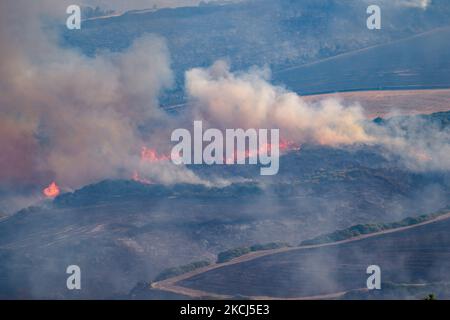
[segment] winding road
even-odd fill
[[[253,252],[236,258],[230,261],[223,263],[215,263],[175,277],[152,283],[151,288],[170,292],[187,296],[194,299],[208,298],[217,299],[228,299],[233,297],[228,295],[223,295],[205,291],[192,289],[178,285],[177,283],[203,273],[216,269],[256,259],[265,256],[290,251],[301,250],[338,245],[378,236],[402,231],[445,220],[450,218],[450,212],[448,212],[426,221],[412,225],[403,227],[395,228],[351,238],[345,240],[321,244],[282,248],[262,251]],[[246,298],[258,300],[278,299],[285,300],[320,299],[334,299],[344,295],[349,291],[343,291],[341,292],[332,293],[316,296],[306,296],[291,298],[286,298],[263,296],[251,296]],[[357,290],[365,291],[365,287]]]

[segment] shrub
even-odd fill
[[[206,266],[210,265],[210,262],[206,260],[201,260],[203,261],[198,261],[190,263],[191,264],[184,265],[177,267],[169,268],[164,270],[156,277],[154,281],[160,281],[177,276],[183,274],[187,273]]]

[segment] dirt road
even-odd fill
[[[430,220],[409,226],[401,227],[382,231],[351,238],[345,240],[322,244],[292,247],[269,250],[253,252],[236,258],[230,261],[223,263],[215,263],[210,265],[178,276],[150,284],[152,288],[172,292],[178,294],[185,295],[195,299],[203,298],[226,299],[232,296],[216,294],[215,293],[192,289],[177,285],[178,282],[209,271],[227,266],[232,265],[259,258],[265,256],[289,251],[300,250],[338,245],[378,236],[402,231],[433,223],[450,218],[450,211]],[[330,299],[337,298],[347,293],[347,291],[332,293],[324,295],[304,297],[285,298],[262,296],[253,296],[247,298],[254,299],[279,299],[288,300],[311,299]]]

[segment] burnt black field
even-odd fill
[[[422,284],[438,282],[444,283],[450,281],[448,270],[450,266],[450,220],[445,220],[407,230],[374,237],[339,245],[309,249],[302,249],[266,256],[249,261],[219,268],[182,281],[180,285],[209,292],[237,296],[264,296],[289,298],[321,295],[365,288],[367,277],[365,273],[367,266],[375,264],[380,266],[382,274],[382,289],[385,282],[389,285],[396,284]]]

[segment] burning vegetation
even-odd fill
[[[48,187],[43,190],[43,194],[48,198],[50,198],[52,199],[56,197],[60,194],[60,189],[58,185],[54,182],[52,182]]]

